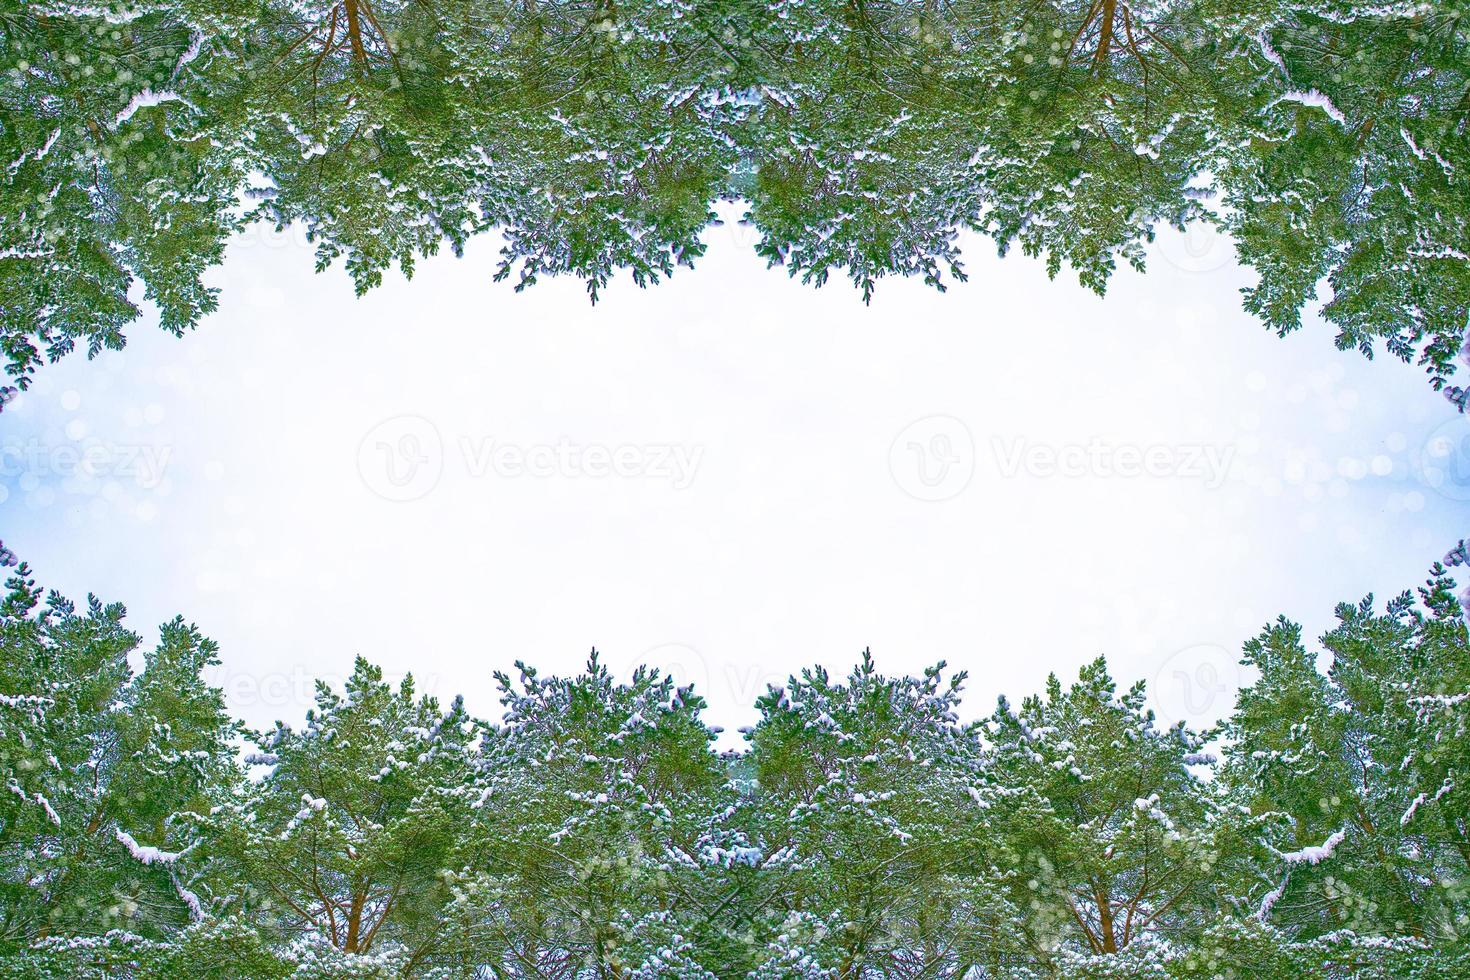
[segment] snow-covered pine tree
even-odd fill
[[[341,693],[318,681],[315,706],[299,731],[282,724],[256,738],[258,748],[245,763],[266,768],[230,801],[215,808],[206,828],[206,854],[224,869],[213,899],[222,914],[239,914],[261,924],[268,938],[293,956],[356,963],[355,957],[375,958],[406,971],[434,957],[441,939],[443,911],[451,901],[465,815],[460,790],[471,774],[468,758],[476,727],[457,698],[446,708],[433,697],[419,695],[410,676],[395,687],[385,681],[381,670],[359,657]]]
[[[1182,724],[1158,728],[1141,682],[1119,694],[1102,658],[1083,667],[1077,681],[1067,689],[1051,675],[1044,696],[1027,697],[1017,709],[1004,700],[987,724],[987,764],[975,794],[993,840],[993,863],[1005,871],[998,884],[1024,914],[1022,927],[1036,961],[1045,964],[1055,957],[1112,956],[1136,944],[1190,943],[1222,906],[1214,883],[1239,849],[1240,816],[1224,806],[1206,776],[1215,759],[1201,750],[1205,740]]]
[[[1450,378],[1470,314],[1470,230],[1463,205],[1470,197],[1470,175],[1456,163],[1470,148],[1465,119],[1470,72],[1463,0],[1429,5],[1404,2],[1358,4],[1327,0],[1289,0],[1261,5],[1218,4],[1223,44],[1231,52],[1219,81],[1249,95],[1228,141],[1221,141],[1214,171],[1225,190],[1221,223],[1236,242],[1239,258],[1261,275],[1258,283],[1245,290],[1246,308],[1280,334],[1297,329],[1323,278],[1331,285],[1321,314],[1338,328],[1337,347],[1370,355],[1380,343],[1391,355],[1423,364],[1437,390]]]
[[[978,946],[1000,949],[1002,935],[963,812],[974,804],[967,792],[980,757],[973,728],[960,723],[957,711],[964,673],[944,677],[942,663],[918,677],[885,677],[866,650],[860,663],[843,680],[834,680],[823,667],[810,668],[759,698],[760,721],[747,735],[758,817],[752,838],[761,851],[766,880],[751,926],[764,949],[757,966],[757,976],[860,976],[959,975],[979,957]]]
[[[197,820],[232,787],[238,770],[232,743],[237,728],[225,713],[222,693],[206,684],[201,673],[216,662],[216,646],[180,619],[163,625],[158,646],[143,656],[144,670],[135,674],[128,664],[140,638],[123,626],[124,607],[90,598],[84,613],[55,592],[43,597],[22,563],[0,610],[0,767],[6,790],[0,802],[0,904],[1,942],[14,946],[56,934],[94,936],[113,929],[154,939],[172,934],[206,912],[193,888],[203,865],[190,854],[200,842]]]
[[[128,292],[138,282],[170,332],[190,329],[218,300],[200,274],[221,260],[226,239],[251,221],[305,229],[322,269],[340,259],[360,292],[446,246],[457,254],[476,233],[501,234],[500,277],[580,276],[593,296],[624,269],[638,285],[655,283],[702,255],[716,200],[743,200],[759,254],[817,286],[843,273],[869,298],[884,275],[918,276],[937,287],[964,276],[957,233],[973,229],[1102,291],[1120,261],[1139,268],[1157,231],[1201,219],[1227,232],[1260,281],[1245,291],[1245,306],[1281,334],[1298,328],[1324,276],[1332,287],[1322,314],[1339,329],[1338,347],[1417,360],[1462,411],[1467,387],[1453,373],[1470,314],[1468,143],[1466,0],[1357,4],[1336,0],[1138,2],[1074,0],[843,3],[830,0],[569,2],[486,6],[482,2],[153,0],[128,4],[9,4],[0,35],[0,347],[21,387],[42,359],[119,347],[140,309]]]
[[[474,817],[467,845],[474,870],[456,884],[452,917],[472,955],[498,976],[559,979],[578,977],[617,980],[662,976],[709,980],[720,964],[709,962],[707,939],[717,929],[721,896],[716,881],[727,859],[712,824],[732,798],[724,765],[710,747],[717,734],[700,719],[704,699],[660,672],[640,667],[625,684],[614,679],[594,651],[584,672],[573,677],[544,677],[520,663],[518,682],[498,673],[505,711],[500,725],[485,733],[473,785],[466,793]]]
[[[89,355],[123,346],[122,328],[141,314],[127,292],[138,281],[165,329],[180,334],[216,307],[215,291],[202,284],[201,273],[221,260],[225,240],[237,226],[235,194],[246,165],[235,138],[210,139],[209,87],[231,69],[220,65],[222,14],[228,4],[159,3],[89,4],[6,4],[0,41],[5,83],[0,90],[0,228],[0,342],[12,377],[24,388],[37,365],[82,345]]]
[[[1257,915],[1302,941],[1333,934],[1362,937],[1369,945],[1385,935],[1452,945],[1463,936],[1468,864],[1465,807],[1457,792],[1464,763],[1464,717],[1458,710],[1470,677],[1470,656],[1451,583],[1437,565],[1432,579],[1419,593],[1419,603],[1407,592],[1376,613],[1371,599],[1338,607],[1339,625],[1321,639],[1332,658],[1328,674],[1320,673],[1296,626],[1282,620],[1247,645],[1245,662],[1261,670],[1261,679],[1241,693],[1237,711],[1223,729],[1228,741],[1226,783],[1258,817],[1271,825],[1259,864],[1260,883],[1246,891],[1260,895]]]
[[[755,980],[1136,980],[1349,978],[1453,980],[1470,969],[1464,778],[1470,754],[1470,648],[1453,584],[1440,566],[1417,595],[1343,605],[1323,642],[1328,671],[1284,618],[1245,646],[1244,662],[1260,673],[1217,733],[1225,760],[1216,778],[1200,733],[1154,725],[1139,684],[1120,694],[1102,661],[977,725],[960,722],[960,676],[884,677],[869,654],[842,680],[814,667],[764,695],[744,754],[715,755],[700,696],[649,669],[616,683],[596,658],[575,678],[500,677],[505,715],[494,727],[473,721],[457,701],[446,709],[360,660],[342,694],[323,684],[301,732],[279,725],[240,763],[220,696],[199,677],[217,652],[194,628],[173,620],[135,675],[128,664],[139,639],[122,626],[122,607],[44,597],[22,565],[0,607],[0,980],[181,978],[637,980],[745,977]]]

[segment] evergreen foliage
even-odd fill
[[[965,228],[1044,260],[1053,276],[1066,266],[1099,293],[1120,262],[1139,268],[1157,231],[1198,221],[1218,225],[1259,279],[1245,291],[1245,307],[1284,335],[1320,297],[1340,348],[1417,360],[1462,411],[1468,386],[1452,384],[1470,313],[1470,57],[1464,0],[1357,4],[1336,0],[1025,0],[661,0],[488,3],[462,0],[108,0],[98,3],[0,1],[0,347],[22,388],[40,363],[74,349],[118,348],[145,298],[175,334],[194,327],[219,300],[200,275],[221,260],[228,237],[255,222],[304,227],[322,269],[340,260],[361,293],[445,246],[458,254],[474,234],[497,233],[503,245],[497,274],[522,288],[552,274],[582,278],[592,298],[624,269],[639,286],[658,282],[702,255],[719,199],[741,201],[760,255],[815,286],[843,274],[869,299],[883,276],[914,275],[937,287],[964,276],[957,234]]]
[[[521,978],[525,980],[1045,978],[1459,978],[1470,966],[1470,772],[1470,638],[1443,566],[1417,593],[1344,605],[1316,653],[1287,619],[1269,625],[1242,650],[1254,678],[1216,731],[1157,725],[1140,683],[1121,690],[1102,660],[978,721],[961,717],[964,674],[885,677],[867,652],[844,679],[811,667],[760,697],[745,751],[716,753],[699,694],[648,668],[617,682],[595,654],[577,677],[499,676],[504,714],[492,723],[418,693],[360,658],[341,692],[320,684],[304,725],[248,734],[229,718],[202,671],[217,662],[215,646],[180,619],[163,625],[158,646],[140,657],[120,607],[89,599],[84,611],[38,588],[21,563],[0,611],[0,978]]]

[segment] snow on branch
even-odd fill
[[[1346,116],[1326,95],[1315,89],[1304,91],[1293,90],[1287,92],[1275,100],[1274,105],[1283,102],[1291,102],[1322,109],[1332,120],[1340,125],[1346,125]]]
[[[1292,852],[1278,852],[1280,857],[1289,867],[1301,864],[1308,864],[1315,865],[1331,857],[1336,847],[1346,838],[1347,832],[1345,828],[1331,834],[1322,845],[1311,846]]]
[[[128,833],[119,828],[115,830],[115,838],[125,846],[133,857],[145,865],[162,864],[173,864],[182,856],[182,852],[167,852],[155,847],[141,845]]]

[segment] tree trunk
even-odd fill
[[[366,64],[365,46],[363,42],[361,27],[359,0],[344,0],[345,11],[348,24],[348,35],[354,58],[359,64]]]

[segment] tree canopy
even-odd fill
[[[0,611],[0,978],[521,978],[525,980],[835,980],[1164,978],[1461,977],[1470,966],[1470,637],[1443,565],[1416,594],[1343,604],[1316,651],[1288,619],[1268,624],[1241,651],[1252,676],[1227,719],[1208,732],[1156,721],[1142,683],[1120,688],[1101,659],[1015,703],[1003,696],[988,717],[964,718],[964,677],[938,664],[916,677],[886,677],[867,651],[846,677],[809,667],[761,696],[742,751],[717,752],[700,693],[646,667],[616,680],[595,653],[576,677],[545,677],[525,664],[500,679],[502,714],[479,719],[458,699],[443,705],[360,658],[342,690],[320,683],[304,723],[246,732],[203,678],[219,651],[183,619],[164,624],[157,648],[140,656],[120,605],[43,595],[21,563]]]
[[[172,333],[192,329],[220,300],[200,277],[251,222],[304,227],[322,268],[340,260],[361,292],[445,246],[456,253],[476,233],[501,237],[500,277],[522,288],[549,274],[580,277],[593,298],[618,273],[651,285],[699,259],[719,200],[741,201],[760,256],[815,285],[846,275],[868,300],[883,276],[918,276],[937,287],[965,275],[956,236],[967,229],[1037,257],[1101,293],[1119,262],[1140,268],[1158,230],[1206,221],[1224,231],[1258,279],[1244,294],[1244,307],[1284,335],[1319,298],[1341,348],[1417,361],[1463,411],[1467,387],[1451,383],[1470,314],[1470,54],[1463,2],[1339,2],[856,0],[560,0],[500,3],[404,0],[113,0],[103,4],[0,2],[0,345],[19,386],[46,358],[118,347],[146,301]]]

